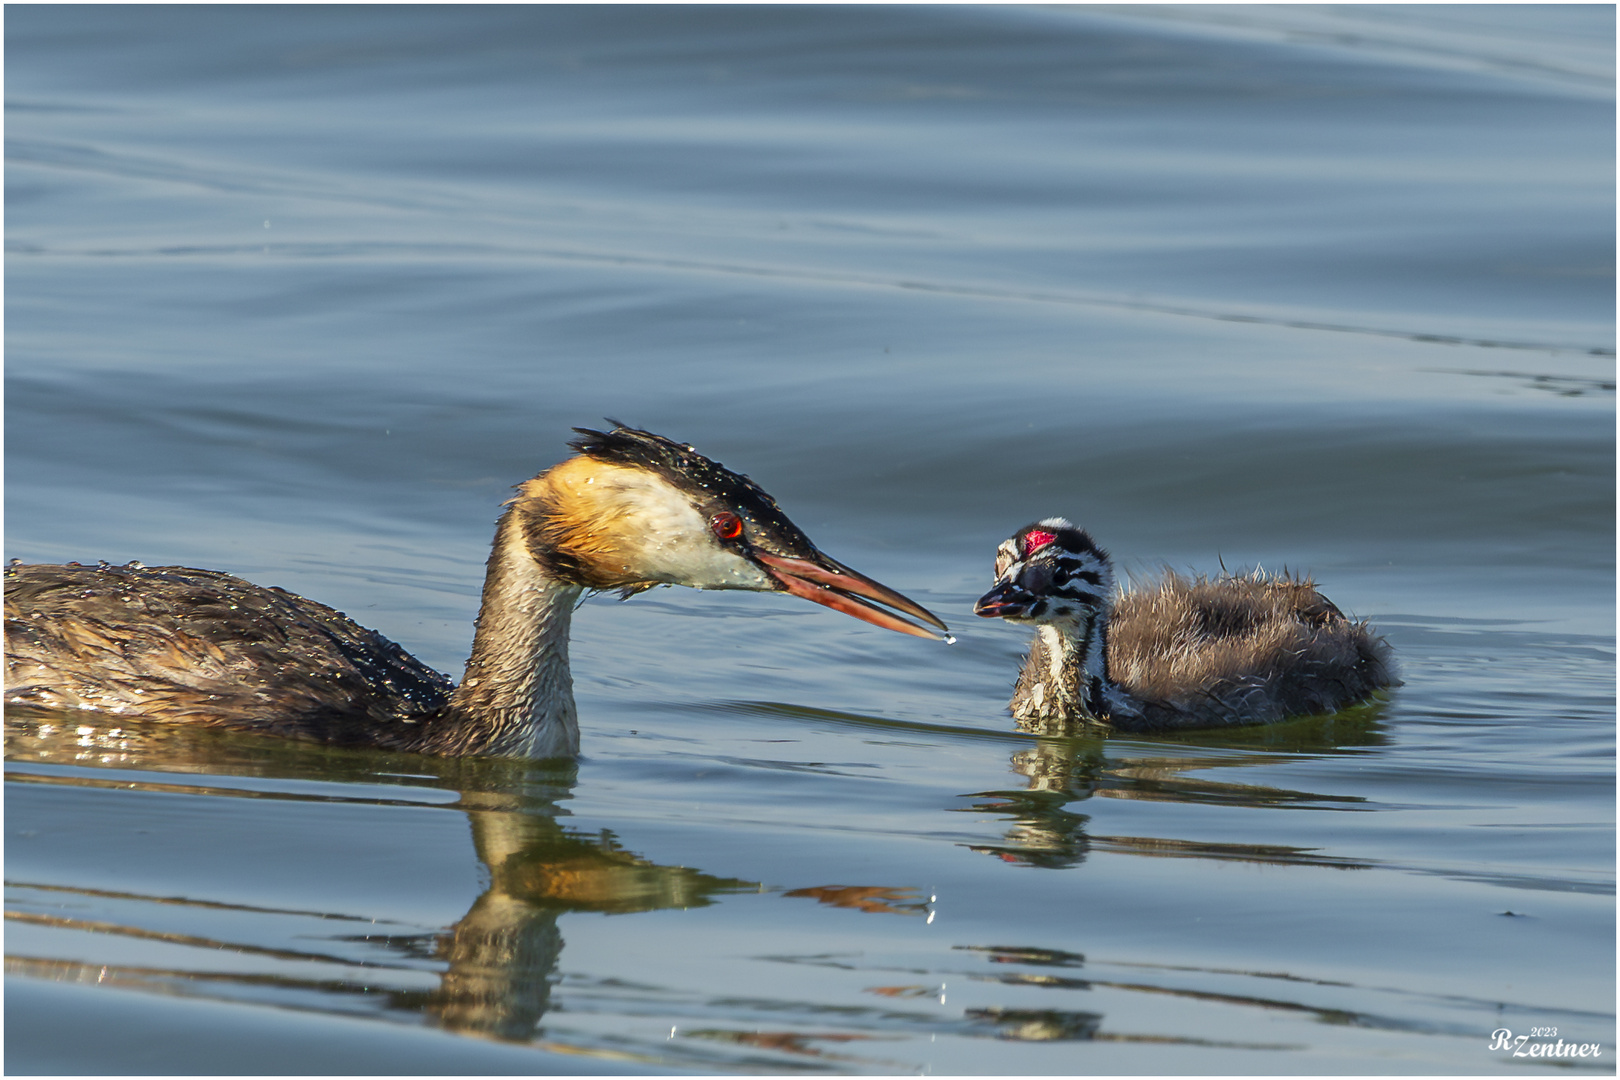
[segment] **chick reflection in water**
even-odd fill
[[[1146,855],[1363,868],[1368,864],[1282,845],[1196,842],[1181,839],[1092,834],[1088,827],[1090,816],[1070,809],[1072,804],[1095,797],[1131,800],[1268,808],[1356,809],[1365,799],[1208,778],[1209,771],[1288,762],[1294,752],[1357,745],[1378,745],[1386,741],[1375,721],[1381,710],[1376,704],[1330,717],[1301,721],[1290,730],[1275,727],[1258,729],[1247,736],[1254,744],[1249,753],[1208,756],[1192,746],[1182,750],[1172,744],[1123,755],[1101,736],[1038,739],[1033,745],[1010,756],[1010,769],[1027,782],[1023,789],[984,790],[967,797],[977,800],[963,812],[991,812],[1012,820],[999,843],[971,845],[973,850],[1013,863],[1050,868],[1079,866],[1093,847]]]

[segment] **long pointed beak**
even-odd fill
[[[770,555],[756,550],[753,555],[788,592],[884,628],[921,637],[949,639],[948,628],[938,617],[905,596],[823,555],[818,562]],[[893,608],[938,629],[939,633],[887,611],[870,601]]]
[[[974,610],[977,615],[988,618],[1005,617],[1017,617],[1026,615],[1036,599],[1014,581],[1009,580],[999,583],[975,603]]]

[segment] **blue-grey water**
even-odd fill
[[[955,647],[891,634],[789,597],[669,590],[583,605],[572,645],[585,753],[578,765],[430,759],[16,709],[7,716],[5,1066],[16,1072],[408,1072],[1465,1073],[1615,1069],[1615,16],[1613,7],[10,7],[6,8],[5,557],[216,567],[330,603],[459,676],[493,522],[511,486],[564,457],[569,428],[612,416],[686,441],[761,482],[825,551],[929,605],[954,625]],[[1033,738],[1004,709],[1026,635],[971,616],[1001,538],[1052,513],[1082,522],[1127,570],[1296,568],[1393,643],[1405,685],[1339,716],[1172,738]],[[1517,1058],[1491,1040],[1504,1027],[1533,1045],[1598,1044],[1599,1057]]]

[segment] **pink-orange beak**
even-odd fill
[[[776,556],[756,550],[751,555],[766,567],[768,573],[790,593],[884,628],[921,637],[949,639],[948,628],[938,617],[905,596],[819,553],[818,561]],[[880,608],[876,604],[886,605],[937,628],[938,632]]]

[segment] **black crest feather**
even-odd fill
[[[569,447],[597,461],[652,470],[673,484],[691,493],[698,505],[736,512],[744,521],[751,541],[768,551],[798,555],[815,547],[779,508],[774,498],[744,475],[733,472],[687,445],[645,430],[630,428],[611,420],[616,426],[609,432],[574,427],[578,437],[570,441]]]

